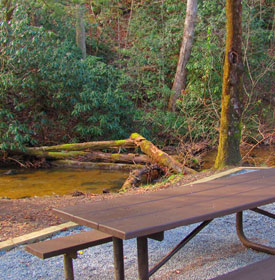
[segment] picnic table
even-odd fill
[[[130,195],[109,200],[105,200],[61,209],[54,209],[55,213],[59,216],[82,225],[90,227],[113,236],[115,279],[124,279],[123,244],[123,240],[137,238],[138,269],[139,279],[146,280],[164,264],[179,250],[215,218],[236,213],[236,225],[238,236],[245,246],[274,255],[275,249],[270,247],[258,244],[247,239],[243,230],[243,210],[251,210],[274,219],[275,215],[257,207],[275,202],[275,168],[270,168],[234,176],[221,178],[202,183],[166,189],[143,194]],[[153,235],[161,235],[167,230],[195,223],[201,223],[172,250],[172,251],[150,270],[148,263],[148,239]]]

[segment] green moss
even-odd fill
[[[137,133],[132,133],[130,137],[131,139],[135,139],[139,137],[145,139],[144,137]]]
[[[120,145],[122,145],[126,143],[126,140],[115,140],[115,142],[114,140],[115,144]]]

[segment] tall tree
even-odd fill
[[[243,97],[242,76],[243,72],[242,51],[241,47],[242,45],[242,5],[241,0],[226,0],[226,44],[223,79],[222,100],[222,106],[220,124],[219,145],[215,165],[216,168],[220,168],[227,165],[237,165],[241,159],[240,149],[241,131],[241,120],[243,108],[242,101]]]
[[[184,32],[177,68],[173,85],[172,89],[172,93],[169,100],[168,109],[170,111],[175,111],[176,107],[176,100],[180,97],[182,90],[186,87],[186,83],[187,71],[186,66],[190,57],[192,48],[194,34],[196,17],[197,15],[197,0],[187,0],[186,17],[185,16]]]
[[[76,42],[77,46],[81,49],[83,58],[84,60],[86,57],[86,38],[84,20],[83,18],[84,14],[84,8],[81,4],[77,4],[76,7]]]

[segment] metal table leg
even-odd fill
[[[124,272],[124,267],[123,248],[123,242],[121,239],[114,237],[113,238],[113,244],[114,262],[114,272],[115,280],[123,280],[125,279]]]
[[[243,228],[243,212],[238,212],[236,215],[236,227],[238,236],[243,245],[252,249],[270,254],[275,255],[275,248],[270,247],[259,244],[251,241],[247,239],[244,233]]]
[[[138,270],[139,280],[147,280],[149,279],[149,275],[148,270],[149,272],[148,265],[148,242],[147,237],[138,237],[137,240],[137,244],[138,262]]]

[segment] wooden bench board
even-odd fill
[[[57,238],[36,243],[30,244],[25,247],[26,251],[42,259],[45,259],[59,255],[66,254],[80,250],[90,247],[103,244],[112,241],[112,236],[95,230],[91,230],[79,233],[67,236]]]
[[[228,273],[224,275],[216,277],[210,280],[235,280],[239,279],[244,280],[274,280],[275,278],[275,257],[270,257],[268,258],[263,260],[249,265],[245,267],[236,270]]]

